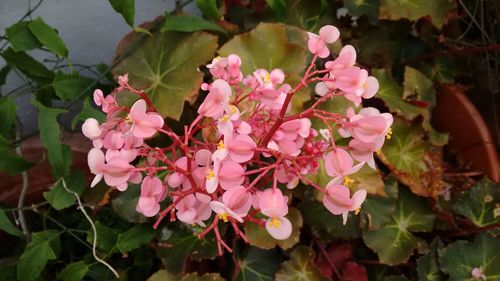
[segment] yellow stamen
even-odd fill
[[[279,228],[281,224],[281,221],[280,220],[276,218],[272,218],[270,224],[268,224],[272,227]]]
[[[356,208],[354,211],[355,215],[358,215],[360,212],[360,208]]]
[[[213,61],[214,62],[216,63],[222,59],[222,57],[220,56],[218,56],[214,58]]]
[[[228,106],[230,107],[230,110],[231,114],[235,114],[237,111],[237,107],[233,105]]]
[[[228,215],[230,215],[226,212],[218,214],[219,219],[223,220],[224,222],[228,222]]]
[[[367,85],[366,83],[363,83],[362,88],[365,89],[366,89]]]
[[[221,122],[227,122],[229,120],[230,116],[226,114],[227,115],[223,115],[219,120]]]
[[[225,149],[225,145],[222,139],[218,144],[217,147],[217,149]]]
[[[393,131],[392,133],[392,128],[389,128],[386,134],[386,137],[388,140],[391,139],[392,135]]]
[[[127,114],[125,118],[125,122],[130,123],[132,123],[131,119],[130,114]]]
[[[268,73],[263,76],[264,83],[268,83],[271,82],[270,74]]]
[[[354,184],[354,180],[350,178],[347,176],[345,176],[343,181],[343,185],[348,186],[350,186],[353,182]]]
[[[212,169],[208,169],[206,175],[206,179],[209,180],[215,177],[215,174],[213,170]]]
[[[381,149],[377,150],[374,152],[378,155],[381,155],[381,150],[379,150]]]

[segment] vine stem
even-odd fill
[[[22,188],[19,196],[18,205],[17,203],[19,221],[22,232],[27,241],[30,241],[30,233],[25,219],[23,206],[24,208],[24,200],[26,196],[29,184],[29,180],[27,171],[23,171],[21,174],[22,178]],[[23,157],[22,149],[22,145],[20,142],[19,144],[16,148],[16,153],[21,157]],[[19,130],[16,130],[16,138],[19,138],[20,136]]]
[[[93,231],[93,235],[92,252],[95,259],[100,263],[107,267],[114,274],[116,278],[120,277],[118,273],[110,264],[98,257],[96,252],[97,238],[97,232],[96,227],[92,220],[86,211],[84,207],[78,194],[75,192],[67,188],[66,182],[65,182],[64,178],[61,178],[63,187],[66,191],[72,194],[76,197],[80,211],[81,211],[91,225]]]

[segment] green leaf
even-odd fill
[[[10,72],[11,68],[9,65],[6,65],[0,69],[0,87],[4,85],[6,81],[7,77]]]
[[[279,21],[283,21],[286,19],[287,13],[287,3],[284,1],[286,0],[266,0],[267,5],[270,7],[276,17]]]
[[[43,193],[44,198],[50,203],[53,208],[57,210],[61,210],[73,205],[75,203],[76,199],[75,195],[65,190],[61,179],[51,190]],[[80,171],[76,171],[66,178],[66,184],[68,189],[75,192],[79,195],[83,192],[85,183],[83,175]]]
[[[175,275],[171,273],[170,274],[167,270],[163,270],[163,269],[156,272],[146,280],[149,281],[177,281],[178,279],[179,278]]]
[[[79,281],[83,279],[87,273],[89,269],[89,266],[82,261],[77,262],[73,263],[67,265],[62,271],[57,274],[58,279],[65,281]]]
[[[94,81],[89,78],[80,76],[77,74],[69,75],[61,72],[57,72],[52,84],[53,88],[54,87],[56,95],[65,101],[73,100],[79,96],[79,94],[89,88],[88,86]]]
[[[453,207],[453,211],[470,219],[473,223],[479,227],[483,227],[497,223],[500,223],[500,217],[498,214],[498,209],[500,209],[500,185],[496,184],[486,178],[471,188],[471,189],[461,193]]]
[[[95,222],[97,237],[97,245],[96,243],[97,248],[105,252],[111,252],[115,246],[118,236],[118,230],[105,226],[100,221]],[[93,238],[94,236],[91,228],[87,233],[87,242],[93,245]]]
[[[31,57],[24,52],[17,52],[12,49],[13,48],[9,48],[1,54],[2,56],[9,65],[17,68],[30,78],[46,78],[51,79],[55,75],[42,64]]]
[[[352,190],[365,189],[369,194],[382,196],[386,196],[384,189],[384,183],[382,179],[382,176],[379,170],[374,170],[366,165],[356,173],[349,176],[353,181],[349,186]]]
[[[362,236],[367,246],[377,253],[380,261],[385,264],[394,265],[407,261],[413,251],[417,246],[418,240],[411,232],[427,232],[433,229],[434,215],[426,203],[425,199],[414,195],[405,189],[400,189],[396,209],[392,215],[391,219],[379,229],[374,231],[365,231]]]
[[[119,250],[123,253],[133,250],[141,246],[141,245],[149,243],[155,235],[155,231],[151,225],[136,225],[127,231],[118,235],[116,246]]]
[[[165,15],[165,22],[161,30],[162,32],[169,31],[192,32],[205,30],[217,32],[222,34],[227,35],[227,32],[217,24],[196,16],[184,15],[169,15],[168,12]]]
[[[419,195],[437,197],[444,186],[442,179],[443,168],[441,148],[432,146],[429,142],[424,139],[425,135],[424,130],[417,125],[412,125],[407,123],[399,118],[397,118],[392,126],[392,137],[386,141],[381,151],[378,155],[379,159],[392,171],[399,181],[409,186],[413,192]]]
[[[63,41],[55,30],[44,22],[41,17],[39,17],[29,23],[28,26],[32,33],[38,40],[41,43],[45,46],[52,52],[60,56],[64,57],[68,57],[68,50],[65,45]]]
[[[64,147],[61,143],[60,137],[61,134],[57,118],[59,114],[67,112],[66,110],[55,108],[49,108],[37,101],[33,99],[32,104],[38,109],[39,113],[38,121],[41,141],[44,146],[48,151],[48,158],[52,168],[52,172],[56,179],[69,174],[71,159],[67,159]]]
[[[275,68],[281,68],[285,74],[285,82],[293,86],[300,82],[305,68],[308,55],[306,50],[307,42],[307,37],[305,31],[297,28],[281,24],[262,23],[249,32],[235,36],[220,48],[219,53],[222,56],[227,56],[231,54],[236,54],[241,57],[242,63],[241,69],[244,76],[251,74],[260,67],[270,71]],[[295,94],[292,100],[292,108],[291,113],[295,113],[302,110],[302,106],[304,102],[310,99],[310,89],[304,88],[303,90]]]
[[[217,37],[204,32],[184,33],[170,31],[161,33],[156,31],[152,37],[146,38],[143,44],[133,53],[112,70],[115,76],[128,73],[131,85],[137,88],[144,89],[159,112],[164,116],[179,120],[185,101],[194,102],[199,92],[203,74],[197,71],[198,67],[211,59],[217,48]]]
[[[159,248],[157,250],[157,256],[161,259],[163,264],[168,271],[174,273],[182,272],[185,259],[189,256],[192,259],[196,260],[207,259],[211,259],[217,257],[217,249],[215,236],[212,232],[199,239],[196,235],[203,230],[197,227],[192,228],[184,225],[179,228],[175,228],[173,232],[167,228],[162,228],[162,233],[168,233],[169,237],[163,241],[168,246]]]
[[[0,120],[2,120],[0,123],[0,135],[1,135],[8,139],[12,138],[14,133],[16,118],[16,105],[11,98],[0,98]]]
[[[346,225],[343,225],[341,216],[335,215],[329,212],[323,204],[316,201],[305,201],[299,205],[305,224],[311,227],[313,234],[325,242],[328,242],[335,238],[350,239],[356,238],[360,236],[359,221],[359,217],[355,216],[351,213],[347,221]]]
[[[55,245],[59,243],[59,235],[57,231],[53,230],[46,231],[37,233],[33,233],[33,239],[26,247],[18,262],[17,269],[17,278],[21,281],[30,281],[35,280],[39,277],[47,262],[57,258],[58,249],[54,249]]]
[[[200,276],[199,277],[197,273],[191,273],[184,275],[181,281],[224,281],[225,279],[221,277],[219,273],[206,273]],[[176,280],[178,279],[173,279]]]
[[[379,0],[344,0],[344,7],[348,9],[349,13],[353,16],[359,17],[363,15],[367,16],[371,23],[377,23],[378,21]]]
[[[439,263],[441,266],[441,270],[449,275],[449,280],[459,281],[464,280],[473,280],[471,273],[474,268],[480,268],[486,277],[485,280],[498,280],[500,277],[500,252],[498,251],[500,248],[500,238],[492,237],[485,233],[481,233],[474,237],[474,242],[471,242],[460,240],[441,250],[439,250]]]
[[[315,255],[312,249],[305,246],[300,246],[293,251],[290,256],[290,260],[285,262],[281,265],[281,269],[276,273],[276,281],[310,281],[329,280],[322,275],[320,270],[314,263],[314,257]]]
[[[197,7],[199,8],[203,15],[205,17],[209,19],[215,20],[219,20],[223,17],[222,16],[219,11],[217,4],[217,0],[196,0],[195,2]]]
[[[0,229],[11,235],[17,236],[21,236],[23,234],[22,233],[19,229],[14,226],[6,215],[3,209],[1,207],[0,209]]]
[[[89,118],[93,118],[97,120],[100,123],[104,122],[106,118],[105,114],[102,111],[95,108],[91,105],[90,98],[86,98],[83,102],[83,107],[81,111],[73,118],[71,125],[72,129],[74,130],[79,121],[84,121]]]
[[[35,164],[19,156],[9,149],[4,147],[0,147],[0,152],[2,155],[0,158],[0,171],[3,171],[13,175],[20,173],[29,169]]]
[[[300,228],[302,227],[303,223],[302,217],[300,212],[298,209],[291,207],[287,216],[286,216],[292,224],[292,233],[288,239],[282,240],[278,240],[271,237],[265,228],[253,223],[244,225],[245,234],[248,238],[250,242],[250,245],[258,247],[264,249],[272,249],[278,246],[284,250],[288,249],[292,247],[299,242],[300,238]]]
[[[419,281],[441,281],[445,280],[443,273],[440,271],[438,261],[438,249],[443,248],[443,244],[439,238],[438,238],[433,241],[431,248],[431,252],[419,258],[417,262],[417,270],[419,278]]]
[[[5,30],[8,40],[12,47],[16,51],[26,51],[38,48],[42,46],[42,45],[29,29],[28,26],[30,22],[23,21],[15,24],[9,27]]]
[[[435,106],[436,100],[436,92],[433,86],[433,82],[422,73],[416,69],[411,67],[406,66],[404,74],[404,84],[403,99],[407,99],[409,97],[416,96],[418,100],[426,101],[430,104],[429,109],[431,109]]]
[[[118,216],[127,221],[133,223],[143,223],[147,221],[147,217],[136,211],[137,202],[140,194],[140,185],[130,184],[126,191],[122,192],[112,200],[112,206],[113,210]]]
[[[236,280],[241,281],[249,280],[270,281],[275,280],[275,275],[279,268],[280,260],[280,256],[276,250],[264,250],[253,247],[249,247],[243,251],[241,251],[237,258],[237,262],[239,266],[239,271],[237,275]]]
[[[135,0],[109,0],[110,3],[115,11],[121,14],[127,23],[128,25],[132,26],[134,25],[135,5]]]
[[[456,9],[456,4],[454,1],[442,0],[435,0],[430,2],[426,0],[380,0],[380,4],[379,15],[380,19],[399,20],[397,19],[406,18],[413,21],[429,15],[433,23],[439,28],[441,28],[448,18],[449,13]]]
[[[391,216],[396,208],[396,200],[393,198],[386,198],[378,196],[368,196],[362,205],[361,212],[362,216],[365,218],[367,229],[371,231],[380,229],[384,224],[391,220]]]

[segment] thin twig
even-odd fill
[[[19,220],[22,232],[24,236],[27,241],[30,241],[30,235],[28,227],[25,219],[23,207],[24,205],[24,199],[25,199],[29,184],[29,180],[28,176],[27,171],[23,171],[21,174],[22,178],[22,188],[19,197],[17,208],[19,208],[18,212]],[[16,153],[21,157],[23,157],[22,148],[22,144],[20,143],[16,148]],[[16,138],[20,138],[19,137],[20,134],[18,129],[16,129]]]
[[[76,197],[79,207],[79,208],[88,221],[91,225],[93,231],[93,235],[92,252],[95,259],[99,262],[107,267],[111,271],[112,271],[116,278],[120,277],[116,270],[109,264],[105,261],[98,257],[96,252],[97,238],[97,232],[96,227],[92,220],[86,211],[80,199],[79,195],[75,192],[67,188],[64,178],[62,178],[62,180],[63,188],[68,192],[72,194]]]

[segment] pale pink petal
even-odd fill
[[[270,235],[274,238],[278,240],[282,240],[286,239],[291,235],[292,231],[292,225],[290,221],[286,218],[284,217],[280,217],[278,218],[269,218],[266,222],[266,226],[265,224],[266,229]],[[276,221],[272,220],[277,220],[277,223]]]
[[[336,41],[339,38],[340,34],[339,30],[335,27],[331,25],[325,25],[327,26],[323,26],[319,31],[319,36],[327,43],[332,43]]]
[[[86,119],[82,126],[82,133],[88,138],[93,140],[94,139],[98,138],[102,133],[102,131],[97,120],[93,118],[90,118]]]
[[[104,165],[105,158],[104,154],[100,149],[94,148],[89,151],[88,155],[87,160],[90,170],[93,174],[100,174],[102,171],[102,165]]]

